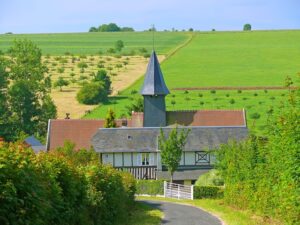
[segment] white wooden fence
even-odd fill
[[[188,185],[184,185],[173,183],[168,182],[164,181],[164,197],[180,199],[189,199],[193,200],[193,194],[194,196],[193,189],[193,184],[192,186]]]

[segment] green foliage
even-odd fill
[[[16,140],[21,132],[31,135],[36,133],[41,136],[46,134],[47,128],[47,123],[48,119],[56,118],[56,110],[53,102],[50,97],[51,80],[49,75],[47,75],[48,68],[41,63],[41,52],[39,48],[30,41],[26,40],[19,41],[15,41],[13,46],[9,49],[10,59],[0,57],[0,75],[1,73],[0,84],[1,91],[0,98],[1,111],[3,108],[5,111],[0,117],[0,126],[3,126],[3,130],[0,128],[0,136],[4,137],[7,140]],[[1,120],[1,116],[6,116],[6,121]]]
[[[102,102],[106,102],[107,100],[107,90],[106,90],[104,85],[103,82],[91,82],[83,85],[77,94],[76,99],[77,97],[78,102],[89,105],[96,104],[98,104]]]
[[[124,42],[122,40],[118,40],[115,44],[115,48],[119,53],[124,47]]]
[[[104,128],[113,128],[117,127],[116,121],[115,120],[115,116],[116,118],[114,111],[110,108],[107,113],[107,115],[105,119]]]
[[[195,199],[210,198],[216,199],[219,198],[223,198],[224,193],[224,189],[222,187],[216,186],[194,186],[194,197]]]
[[[95,76],[94,81],[99,82],[103,82],[104,84],[104,88],[106,91],[108,96],[111,92],[111,81],[109,76],[108,76],[106,71],[102,69],[103,70],[99,70]]]
[[[164,193],[164,181],[162,180],[137,180],[136,185],[136,193],[139,194],[156,195],[163,195]]]
[[[69,84],[69,82],[62,77],[59,77],[58,80],[57,79],[54,83],[54,87],[59,87],[60,89],[60,91],[62,91],[62,87],[64,86],[68,86]]]
[[[135,189],[135,180],[130,174],[117,171],[111,167],[102,165],[97,162],[97,154],[93,151],[88,151],[83,149],[78,151],[74,151],[74,145],[70,143],[66,143],[64,147],[46,153],[34,154],[33,151],[25,148],[19,143],[14,144],[4,144],[0,149],[0,224],[8,224],[49,225],[54,224],[63,225],[67,224],[72,225],[82,224],[93,225],[107,225],[120,224],[120,220],[125,222],[133,206]]]
[[[88,66],[89,65],[85,62],[79,62],[77,65],[78,68],[83,69],[87,68]]]
[[[225,183],[225,203],[238,207],[250,209],[258,213],[269,217],[273,217],[283,221],[287,224],[295,224],[300,220],[299,215],[300,207],[299,202],[300,180],[300,150],[299,146],[300,140],[300,93],[299,88],[294,92],[290,91],[288,98],[274,116],[270,118],[267,138],[263,138],[252,137],[241,143],[231,142],[230,144],[222,146],[218,154],[218,166]],[[286,83],[291,83],[289,79]]]
[[[111,23],[107,24],[103,24],[99,26],[98,31],[101,32],[117,32],[121,30],[121,28],[117,25],[114,23]]]
[[[159,148],[161,151],[161,156],[162,164],[167,167],[168,170],[171,176],[171,182],[173,179],[173,175],[179,165],[181,158],[183,149],[186,143],[188,134],[190,130],[186,130],[182,129],[180,133],[178,133],[178,128],[176,127],[170,131],[169,136],[166,138],[164,133],[162,129],[160,129],[160,135],[158,140]]]
[[[213,169],[208,172],[200,176],[197,180],[195,184],[197,186],[220,186],[224,185],[224,182],[218,171],[214,169]]]
[[[243,28],[244,31],[251,31],[252,27],[251,29],[251,24],[245,24]]]
[[[136,98],[131,104],[131,105],[126,106],[127,111],[128,115],[131,115],[133,111],[134,112],[143,112],[144,108],[144,104],[143,99],[139,97],[140,98]]]

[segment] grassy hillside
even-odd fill
[[[198,33],[191,43],[179,51],[162,64],[162,68],[166,82],[169,88],[182,87],[199,87],[222,86],[281,86],[286,76],[288,75],[295,78],[300,69],[300,30],[295,31],[263,31],[241,32],[220,32]],[[132,88],[137,89],[142,85],[142,79]]]
[[[117,40],[122,40],[125,45],[124,52],[129,52],[132,50],[136,51],[140,48],[146,48],[149,52],[152,48],[152,32],[128,32],[106,33],[98,33],[70,33],[48,34],[4,34],[0,35],[0,50],[5,51],[11,44],[14,39],[29,39],[35,42],[42,50],[43,54],[60,55],[64,54],[65,52],[69,52],[73,54],[95,54],[101,51],[105,53],[107,49],[114,48],[114,45]],[[188,33],[176,32],[155,32],[155,48],[159,54],[166,54],[178,45],[185,41],[189,37]]]
[[[171,90],[171,95],[166,97],[167,110],[198,109],[246,109],[248,126],[253,131],[262,133],[272,110],[270,112],[271,106],[275,112],[280,108],[280,104],[284,101],[288,92],[287,90],[267,90],[271,86],[283,86],[285,78],[289,74],[295,81],[300,68],[300,31],[259,31],[257,32],[223,32],[197,33],[191,42],[162,63],[162,68],[167,85]],[[134,84],[122,92],[121,96],[112,98],[110,103],[100,106],[84,117],[87,118],[104,118],[109,107],[113,108],[119,116],[127,113],[126,106],[130,104],[138,95],[132,95],[131,90],[140,90],[143,81],[143,77]],[[197,90],[184,93],[184,91],[172,90],[172,88],[187,87],[185,88],[196,87],[225,87],[251,87],[255,90],[218,90],[214,94],[209,90]],[[255,87],[266,87],[256,91]],[[175,100],[175,104],[170,103]]]

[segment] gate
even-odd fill
[[[164,197],[180,199],[189,199],[193,200],[193,194],[194,196],[193,190],[193,186],[177,184],[164,181]]]

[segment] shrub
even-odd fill
[[[242,90],[238,89],[240,90],[237,90],[237,93],[242,93]]]
[[[226,96],[227,97],[231,96],[227,93]]]
[[[216,90],[211,90],[210,92],[211,94],[215,94],[216,92]]]
[[[139,194],[157,195],[163,195],[164,193],[164,181],[162,180],[137,180],[136,185],[136,193]]]
[[[223,188],[216,186],[194,186],[194,197],[195,199],[210,198],[216,199],[219,198],[223,198],[224,194],[224,192]]]
[[[199,97],[203,97],[203,94],[201,93],[198,94]]]
[[[234,98],[233,100],[232,98],[229,102],[230,104],[234,104],[235,102]]]
[[[254,114],[253,112],[250,116],[251,119],[259,119],[260,118],[260,114],[256,112]]]
[[[77,96],[76,97],[79,103],[90,105],[94,104],[98,104],[102,102],[106,102],[107,100],[108,95],[102,82],[90,82],[92,83],[87,83],[83,85],[77,94]]]
[[[202,175],[200,175],[195,184],[197,186],[223,186],[224,184],[224,182],[218,171],[214,169],[213,169],[208,172]]]
[[[254,96],[258,96],[258,93],[254,93]]]
[[[137,90],[133,89],[134,90],[131,90],[130,94],[133,95],[137,94],[138,93]]]
[[[68,224],[72,225],[81,224],[93,225],[91,224],[106,225],[119,224],[126,219],[134,203],[135,185],[135,180],[130,174],[118,171],[109,166],[102,165],[97,162],[97,158],[96,152],[84,150],[74,151],[74,144],[67,143],[62,147],[58,149],[43,153],[35,154],[32,150],[24,148],[22,144],[19,143],[15,144],[5,144],[0,147],[0,191],[1,195],[0,202],[0,224],[7,224],[50,225],[54,224],[61,225]]]

